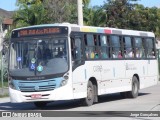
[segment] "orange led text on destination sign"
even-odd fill
[[[21,30],[19,33],[20,36],[24,36],[33,35],[48,34],[55,33],[60,33],[60,29],[58,28],[43,28],[45,29],[40,29],[26,30]]]

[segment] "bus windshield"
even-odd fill
[[[67,72],[68,68],[68,43],[67,45],[68,40],[67,37],[46,36],[35,36],[33,37],[27,37],[11,39],[10,50],[9,70],[11,76],[23,77],[27,77],[42,76],[53,75]]]

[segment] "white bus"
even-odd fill
[[[155,35],[151,32],[129,30],[121,29],[84,26],[80,26],[73,24],[68,24],[54,24],[40,25],[16,29],[12,31],[10,43],[9,68],[9,91],[11,102],[34,102],[35,106],[40,107],[44,107],[48,102],[62,100],[81,99],[85,105],[91,105],[98,101],[98,96],[101,95],[118,92],[124,97],[136,98],[140,89],[155,85],[158,83],[158,67],[155,43]]]

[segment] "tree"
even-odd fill
[[[40,24],[47,23],[48,19],[47,18],[47,12],[43,5],[43,3],[39,0],[32,1],[26,0],[19,0],[17,3],[17,4],[19,8],[15,13],[13,18],[14,22],[14,26],[17,28],[18,27],[22,27],[31,25],[35,25]]]
[[[105,3],[103,7],[106,11],[107,16],[106,25],[106,26],[110,27],[123,28],[130,28],[130,16],[132,16],[132,12],[134,8],[135,4],[131,2],[136,1],[138,0],[107,0],[107,2]]]
[[[48,18],[50,19],[50,23],[54,23],[69,22],[75,23],[76,22],[77,24],[77,20],[74,18],[77,17],[77,4],[76,2],[78,1],[74,0],[46,0],[45,3],[45,7],[47,8],[48,12]]]
[[[90,2],[90,0],[82,0],[82,2],[84,6],[88,6]]]
[[[102,26],[100,27],[105,26],[105,22],[106,16],[105,12],[102,7],[96,6],[95,6],[92,8],[85,7],[84,10],[84,24],[90,26]]]

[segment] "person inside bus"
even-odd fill
[[[140,52],[138,48],[136,48],[136,58],[140,58]]]
[[[126,50],[125,53],[125,58],[133,58],[134,56],[133,52],[131,48],[130,48]]]
[[[155,58],[155,54],[154,50],[151,50],[149,56],[149,58]]]
[[[93,59],[94,59],[95,55],[93,51],[91,51],[90,54],[90,58]]]
[[[95,54],[95,59],[98,59],[99,57],[98,52],[96,50],[94,54]]]
[[[122,58],[122,54],[121,51],[119,51],[118,56],[118,58]]]
[[[106,48],[101,48],[103,49],[100,49],[101,56],[103,59],[108,58],[108,56],[106,52]]]
[[[113,54],[113,58],[117,58],[116,57],[114,50],[112,56]]]
[[[89,59],[94,59],[95,55],[91,47],[87,47],[85,52],[86,54],[86,58]]]
[[[104,52],[101,53],[103,59],[104,57],[104,59],[109,57],[108,56],[105,52]]]
[[[44,52],[44,58],[47,59],[51,59],[52,55],[51,57],[51,50],[47,47]]]

